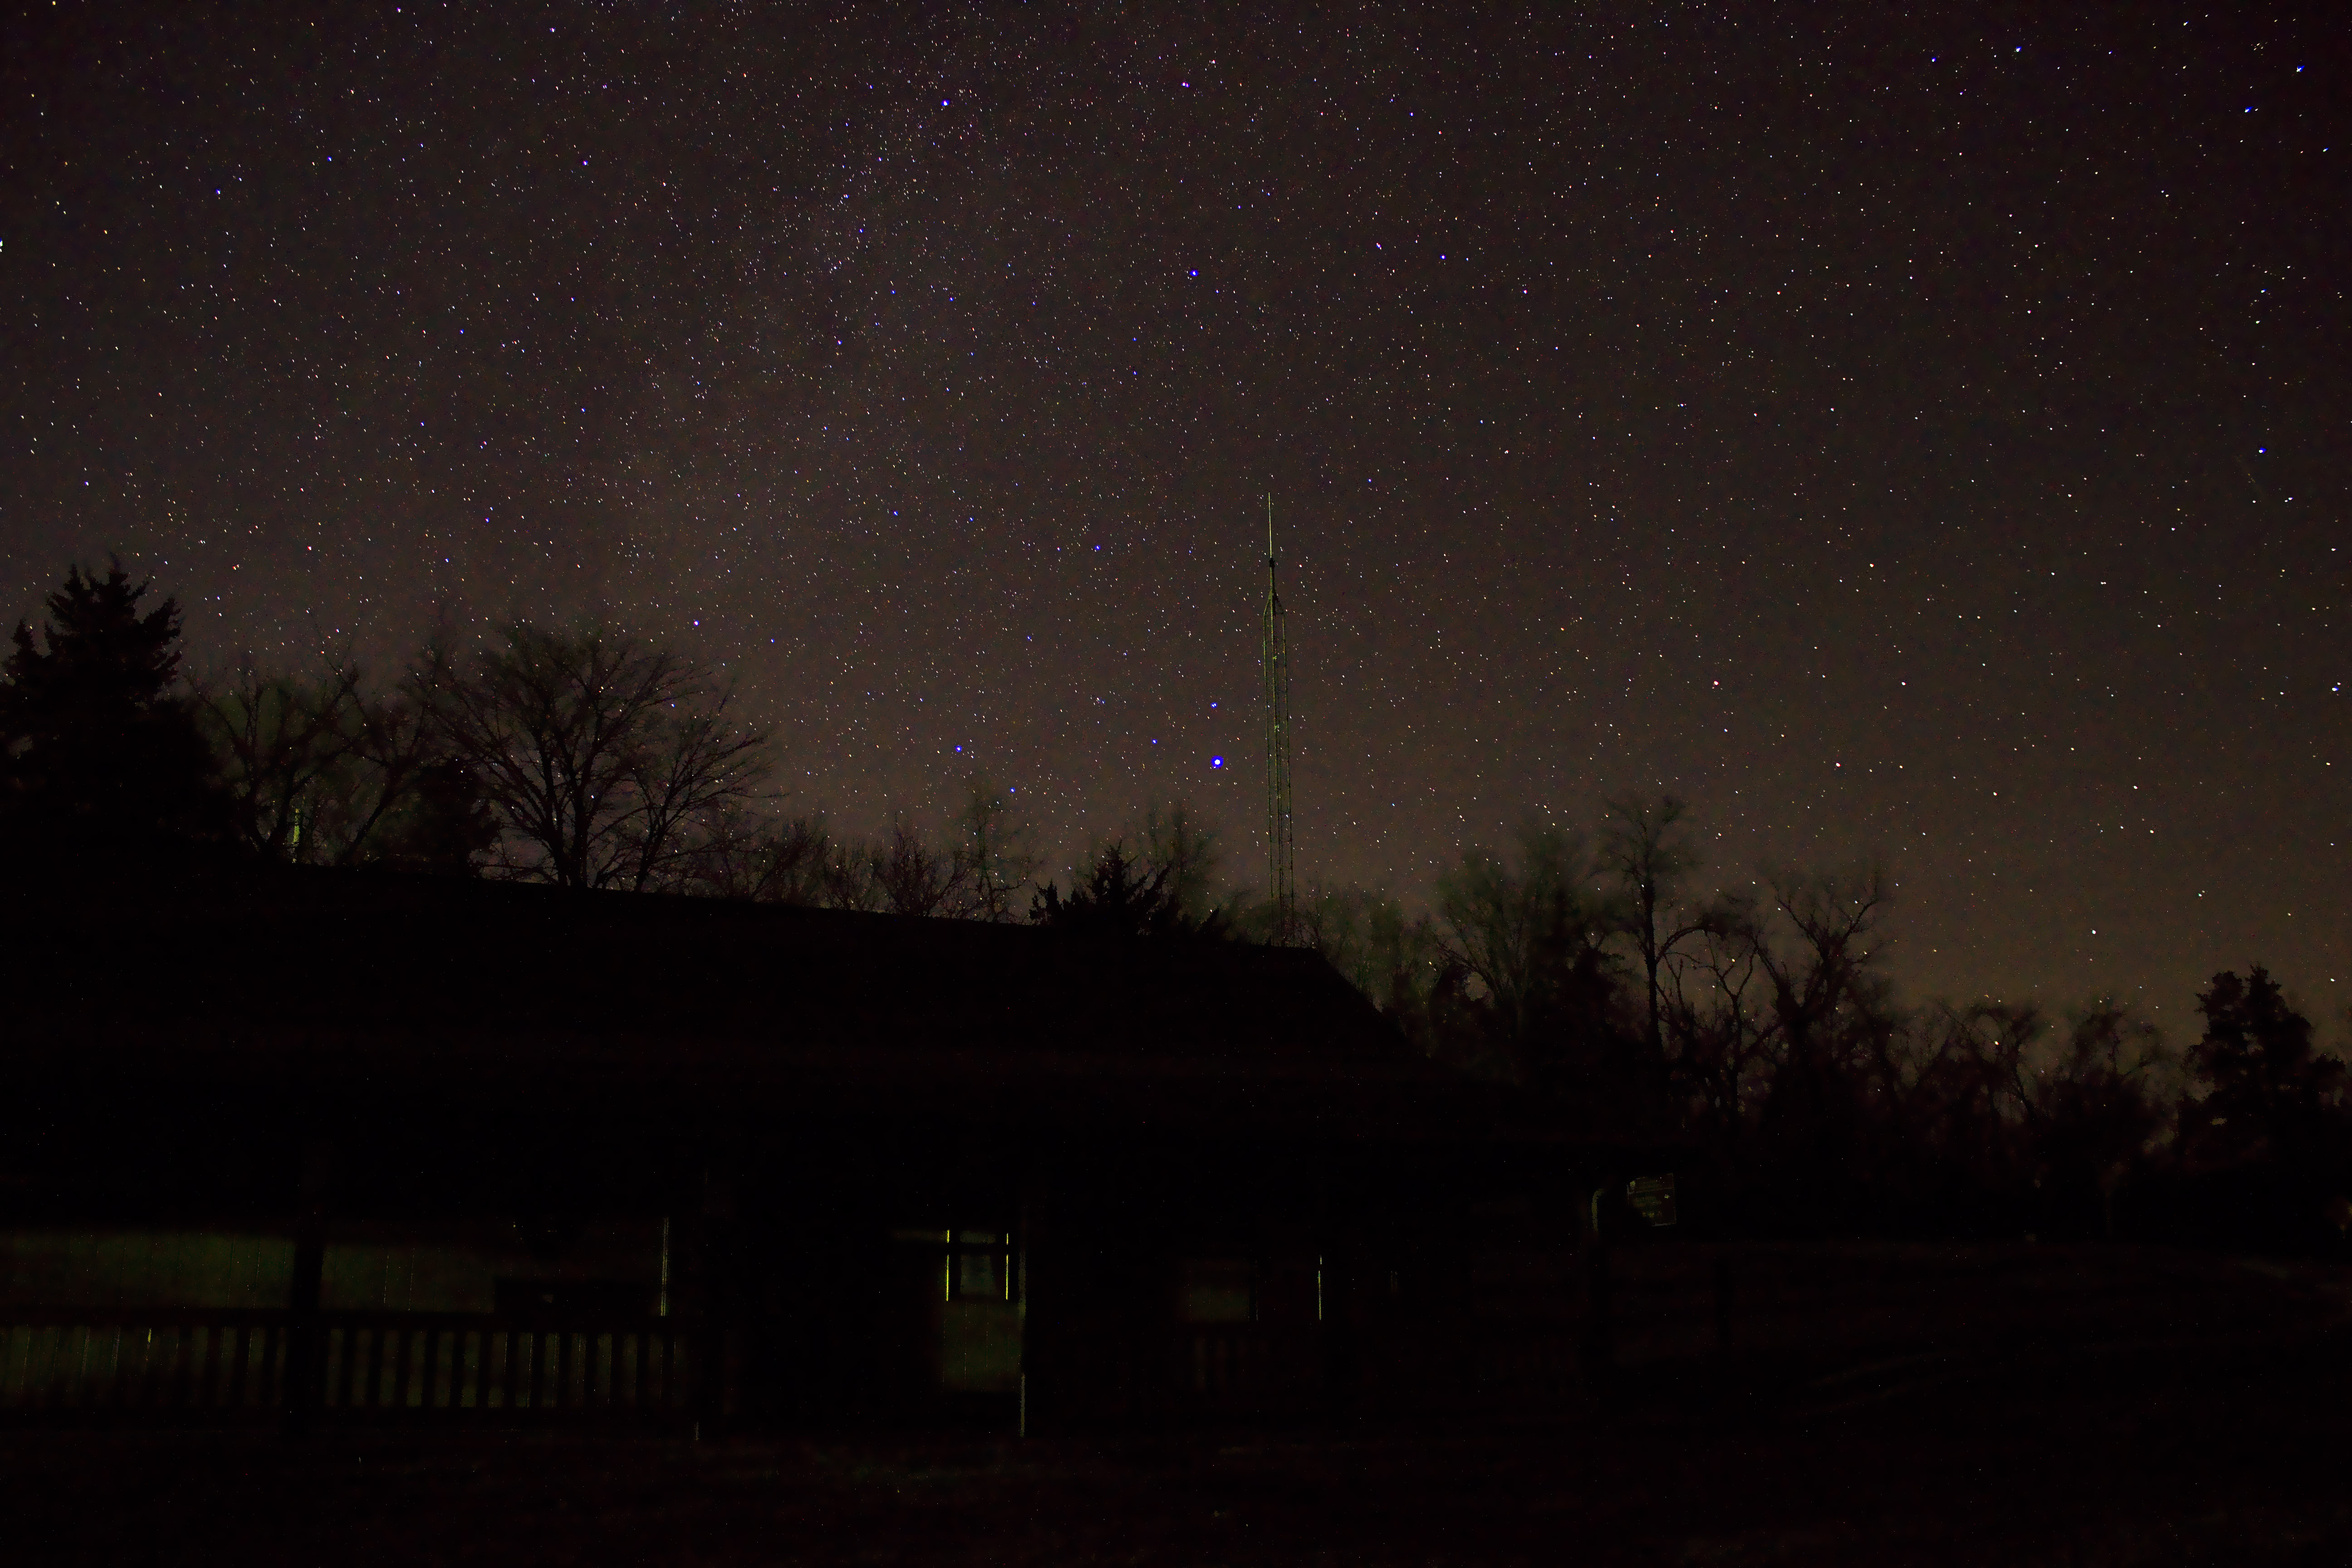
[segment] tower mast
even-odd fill
[[[1266,495],[1267,522],[1266,579],[1262,642],[1265,695],[1267,796],[1268,889],[1273,906],[1273,942],[1286,946],[1295,942],[1297,931],[1288,696],[1288,658],[1283,608],[1278,593],[1274,532],[1273,496]]]

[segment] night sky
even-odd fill
[[[505,617],[597,615],[724,662],[779,737],[785,782],[851,829],[952,806],[975,766],[1013,785],[1056,850],[1181,795],[1224,825],[1234,874],[1261,875],[1257,637],[1264,500],[1275,493],[1294,649],[1299,876],[1423,895],[1437,870],[1532,814],[1588,820],[1607,793],[1676,789],[1698,808],[1713,882],[1744,883],[1761,860],[1883,861],[1900,884],[1895,966],[1912,995],[2141,994],[2178,1039],[2203,977],[2260,959],[2331,1026],[2352,989],[2347,915],[2346,482],[2352,470],[2346,28],[2173,6],[1544,7],[1466,24],[1434,7],[1246,14],[1220,6],[489,6],[171,4],[21,6],[0,38],[0,310],[9,363],[0,391],[0,612],[31,616],[68,562],[116,552],[186,604],[192,664],[307,666],[345,645],[387,673],[440,614],[469,637]]]

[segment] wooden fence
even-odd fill
[[[310,1317],[304,1335],[290,1311],[208,1310],[90,1310],[0,1309],[0,1420],[266,1421],[287,1415],[299,1381],[291,1376],[298,1343],[310,1345],[310,1415],[326,1421],[665,1421],[693,1412],[698,1359],[697,1335],[676,1320],[531,1321],[478,1315],[329,1311]]]
[[[1286,1409],[1310,1405],[1321,1397],[1324,1374],[1319,1336],[1312,1327],[1271,1328],[1259,1322],[1185,1325],[1164,1348],[1169,1359],[1161,1373],[1162,1390],[1179,1405],[1215,1409]]]

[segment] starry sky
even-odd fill
[[[2352,411],[2345,28],[2332,21],[2169,5],[1487,8],[1146,5],[224,5],[116,3],[15,7],[0,37],[1,611],[30,616],[68,562],[118,553],[186,605],[192,665],[310,665],[341,647],[387,671],[428,627],[597,615],[724,664],[778,743],[793,799],[856,829],[952,807],[974,768],[1014,787],[1048,846],[1070,849],[1178,796],[1223,824],[1237,877],[1263,866],[1257,640],[1265,495],[1274,494],[1293,648],[1300,877],[1424,896],[1437,870],[1529,817],[1585,821],[1607,794],[1676,790],[1695,803],[1711,884],[1744,885],[1762,862],[1883,863],[1900,886],[1892,962],[1911,995],[2138,995],[2179,1036],[2204,976],[2259,959],[2327,1020],[2350,998],[2345,520]]]

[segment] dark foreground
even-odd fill
[[[1726,1366],[1635,1365],[1616,1391],[1538,1420],[1122,1437],[736,1436],[700,1443],[642,1435],[326,1431],[298,1446],[264,1433],[0,1432],[0,1558],[12,1563],[2352,1563],[2352,1270],[2162,1259],[2147,1269],[2108,1254],[2094,1313],[2049,1313],[2040,1332],[1999,1310],[2019,1279],[1989,1269],[1972,1303],[1962,1276],[1938,1275],[1937,1309],[1871,1338],[1790,1350],[1766,1339]]]

